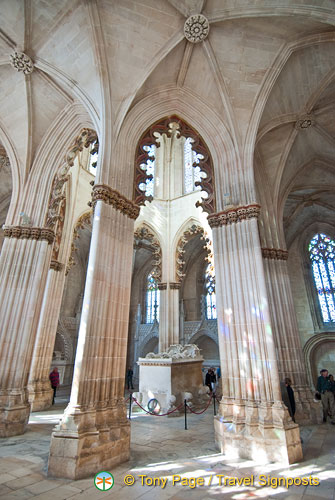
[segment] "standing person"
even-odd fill
[[[214,368],[211,368],[211,385],[212,391],[215,395],[216,389],[216,381],[217,381]]]
[[[218,366],[217,371],[217,378],[220,379],[221,377],[221,370],[220,366]]]
[[[129,367],[127,373],[127,389],[129,390],[131,386],[132,391],[134,389],[133,384],[133,371],[131,367]]]
[[[211,383],[212,381],[211,372],[211,368],[208,368],[208,370],[206,374],[205,381],[205,385],[209,387],[210,393],[212,393],[212,387]]]
[[[335,425],[335,407],[334,396],[332,390],[332,386],[328,376],[328,370],[322,369],[318,378],[317,385],[317,391],[321,394],[321,398],[323,409],[323,422],[327,421],[328,410],[330,415],[332,425]]]
[[[54,392],[53,391],[53,396],[52,405],[56,404],[55,403],[56,390],[59,385],[59,381],[60,382],[58,369],[59,368],[55,367],[54,368],[50,374],[49,373],[49,378],[51,385],[52,388]]]
[[[285,380],[284,380],[287,392],[289,404],[288,409],[293,422],[295,422],[295,418],[294,417],[296,408],[295,401],[294,392],[291,386],[292,383],[290,379],[289,378],[285,378]]]
[[[334,376],[331,374],[329,374],[329,379],[331,386],[331,392],[332,390],[334,397],[335,395],[335,385]]]

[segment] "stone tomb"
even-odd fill
[[[141,403],[146,409],[148,401],[154,398],[158,400],[160,405],[160,412],[170,411],[181,404],[185,399],[191,404],[196,404],[203,400],[206,390],[203,385],[202,372],[202,366],[203,360],[199,348],[195,345],[188,345],[184,346],[177,344],[169,347],[166,352],[156,354],[150,353],[144,358],[139,358],[139,393],[137,397]]]

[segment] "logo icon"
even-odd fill
[[[96,488],[102,491],[107,491],[111,489],[113,487],[114,483],[114,479],[112,474],[108,472],[104,471],[100,471],[102,472],[97,473],[94,478],[94,484]]]

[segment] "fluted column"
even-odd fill
[[[31,411],[40,411],[48,408],[52,405],[53,391],[50,385],[49,376],[60,310],[65,280],[65,270],[63,265],[57,261],[51,261],[51,268],[49,269],[46,287],[42,305],[40,318],[38,326],[28,384],[29,400],[31,407]]]
[[[96,185],[93,190],[93,200],[95,204],[91,242],[87,274],[70,402],[65,411],[62,419],[52,434],[49,461],[49,473],[54,476],[68,477],[75,479],[91,475],[100,470],[109,470],[113,466],[129,458],[130,428],[126,416],[126,409],[124,401],[124,378],[126,358],[134,228],[134,219],[138,216],[139,208],[119,193],[104,185]]]
[[[310,389],[307,383],[307,377],[302,354],[302,350],[291,288],[288,275],[287,260],[288,252],[284,250],[271,248],[262,248],[262,252],[268,293],[272,326],[277,353],[279,373],[282,381],[287,377],[292,380],[294,387],[296,406],[296,413],[295,417],[297,422],[306,424],[320,422],[322,418],[321,405],[314,403],[314,399]]]
[[[0,260],[0,315],[1,319],[0,338],[0,438],[24,433],[29,416],[30,408],[28,400],[27,384],[40,311],[51,255],[51,244],[54,238],[54,234],[51,230],[42,228],[25,226],[8,226],[4,228],[5,237]]]
[[[302,458],[299,430],[298,426],[292,422],[281,400],[280,385],[274,340],[271,326],[264,272],[257,223],[260,208],[257,204],[244,207],[234,207],[224,212],[209,215],[208,219],[213,231],[214,257],[215,263],[219,342],[221,363],[223,396],[220,405],[220,414],[215,419],[216,440],[222,451],[232,453],[242,457],[268,461],[292,462]]]

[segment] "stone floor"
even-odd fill
[[[213,434],[213,406],[201,415],[188,415],[188,430],[184,431],[184,418],[155,417],[136,414],[132,420],[131,460],[111,471],[115,481],[113,488],[107,492],[99,491],[93,484],[94,475],[88,479],[76,481],[47,478],[48,451],[52,427],[58,421],[66,404],[65,399],[59,398],[52,410],[32,414],[27,431],[24,435],[0,440],[0,500],[37,498],[42,500],[67,499],[93,500],[103,498],[114,498],[118,500],[133,500],[139,498],[146,500],[167,499],[180,500],[184,499],[201,500],[228,498],[240,500],[252,498],[264,498],[292,500],[335,499],[335,429],[329,424],[302,428],[304,456],[303,462],[287,468],[272,464],[257,467],[252,461],[240,460],[232,460],[222,455],[215,449]],[[320,479],[320,486],[297,486],[272,488],[268,486],[261,487],[258,482],[261,473],[274,481],[278,477],[293,478],[314,476]],[[254,486],[220,485],[218,474],[237,479],[254,477]],[[167,478],[166,487],[151,485],[152,478]],[[203,478],[205,485],[192,488],[185,481],[192,485],[192,478]],[[135,485],[129,486],[124,485],[124,477],[130,474],[135,478]],[[172,484],[173,476],[176,482],[179,477],[186,484]],[[141,485],[141,480],[150,483]]]

